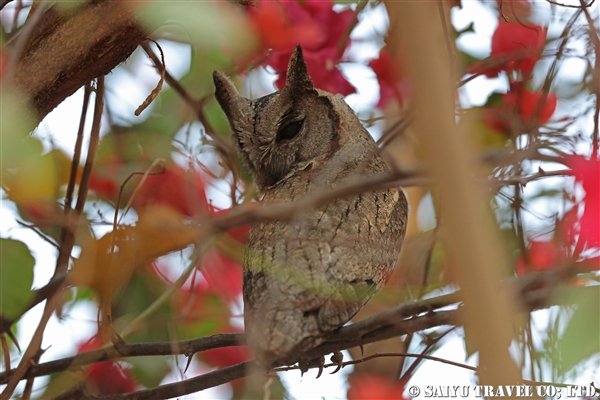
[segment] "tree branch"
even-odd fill
[[[55,6],[45,11],[28,36],[22,49],[15,55],[19,57],[12,72],[16,85],[25,93],[21,101],[31,101],[40,120],[65,99],[86,83],[99,76],[107,74],[126,59],[147,36],[147,32],[139,26],[125,2],[103,0],[85,3],[75,11],[66,11]]]
[[[329,353],[359,346],[443,325],[460,325],[460,313],[458,309],[450,310],[441,310],[461,301],[461,292],[457,292],[429,299],[408,302],[353,324],[343,327],[330,336],[325,342],[303,355],[303,357],[316,358]],[[110,347],[79,354],[75,356],[31,366],[23,378],[42,376],[68,370],[74,370],[97,362],[139,356],[192,355],[199,352],[217,348],[245,345],[245,335],[240,334],[222,334],[185,341],[173,342],[131,344],[118,344]],[[507,290],[521,294],[524,312],[549,306],[558,283],[575,274],[575,266],[555,269],[532,274],[522,278],[517,278],[504,282],[499,290]],[[225,376],[232,380],[247,376],[258,371],[253,363],[244,363],[245,367],[241,369],[226,368],[195,378],[178,383],[191,390],[185,393],[191,393],[211,386],[202,386],[224,383]],[[143,391],[141,397],[114,397],[121,399],[152,398],[147,396],[163,397],[163,391],[150,392],[156,388]],[[0,373],[0,384],[7,382],[16,370]],[[542,285],[549,285],[543,289],[529,291]],[[182,395],[175,388],[173,396]],[[100,397],[104,399],[113,397]]]

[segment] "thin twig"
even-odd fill
[[[55,242],[48,236],[44,233],[34,224],[29,224],[23,221],[21,221],[17,219],[15,219],[16,223],[26,228],[31,230],[35,233],[44,241],[54,247],[58,249],[59,249],[59,247],[56,242]]]
[[[409,357],[434,361],[454,366],[476,372],[478,368],[464,364],[437,357],[419,353],[405,353],[399,352],[397,353],[377,353],[354,360],[347,361],[342,363],[343,367],[350,365],[356,365],[373,359],[391,357]],[[282,372],[299,369],[299,366],[292,366],[290,367],[282,367],[273,369],[278,372]],[[325,364],[323,368],[338,367],[338,363]]]
[[[42,342],[45,329],[50,318],[60,301],[60,296],[54,295],[46,304],[40,321],[30,342],[17,367],[8,381],[4,390],[0,395],[0,400],[9,400],[11,397],[18,383],[25,375],[27,371],[32,365],[32,361],[38,352]]]
[[[164,174],[165,170],[163,166],[163,171],[154,173],[155,172],[151,172],[153,168],[160,164],[165,164],[166,160],[162,158],[156,158],[152,163],[143,173],[137,173],[137,172],[130,174],[126,180],[122,184],[120,189],[115,210],[113,225],[113,229],[116,230],[117,226],[117,222],[118,210],[120,206],[120,202],[123,190],[128,181],[134,176],[140,174],[142,175],[142,178],[135,187],[133,192],[127,203],[124,211],[119,219],[119,222],[125,216],[131,207],[133,202],[149,176]]]
[[[158,95],[162,89],[163,83],[165,79],[166,66],[163,51],[160,45],[156,41],[152,39],[148,39],[156,44],[161,56],[161,60],[160,69],[158,65],[156,66],[160,75],[160,79],[156,86],[151,92],[141,105],[135,110],[134,115],[138,116],[145,110]]]
[[[96,151],[99,141],[99,137],[104,104],[104,76],[97,77],[96,95],[94,113],[87,157],[78,191],[78,197],[75,210],[77,214],[81,215],[87,196],[91,174],[95,157]]]
[[[231,333],[227,334],[219,334],[186,341],[150,343],[126,344],[116,344],[112,347],[95,350],[81,353],[74,356],[48,362],[32,366],[25,377],[34,377],[47,375],[66,370],[76,370],[84,366],[99,362],[120,358],[152,355],[157,356],[164,356],[184,354],[184,355],[191,354],[217,348],[245,345],[246,344],[244,335],[240,333]],[[13,370],[0,373],[0,384],[5,383],[10,376]]]
[[[397,382],[404,387],[409,381],[415,372],[424,360],[424,357],[419,357],[411,363],[404,373],[401,375]],[[441,340],[456,329],[456,326],[449,329],[445,332],[434,338],[428,338],[426,345],[424,349],[420,354],[425,355],[429,352],[433,350]]]
[[[585,0],[580,0],[581,8],[585,15],[589,28],[589,37],[594,46],[595,56],[594,75],[592,81],[592,87],[596,97],[595,110],[593,118],[594,124],[592,139],[592,160],[598,159],[599,144],[600,146],[599,139],[600,95],[600,41],[598,34],[594,25],[594,21],[591,16],[588,10],[589,5],[586,5]]]
[[[334,58],[334,60],[339,60],[342,56],[345,49],[351,33],[355,27],[358,23],[358,16],[367,5],[370,2],[367,0],[360,0],[358,3],[354,12],[354,17],[345,30],[339,40],[337,44],[336,51]]]
[[[34,334],[15,372],[8,382],[4,390],[0,395],[0,400],[8,400],[19,382],[32,364],[31,363],[38,352],[42,342],[44,332],[48,322],[61,300],[58,290],[61,286],[58,286],[53,294],[46,303],[42,316]],[[78,199],[76,207],[76,213],[81,214],[87,193],[88,186],[95,153],[99,138],[100,124],[103,106],[104,84],[104,77],[102,76],[97,79],[98,84],[97,89],[94,119],[86,163],[79,188]],[[65,272],[67,267],[67,262],[56,267],[53,278]]]
[[[586,5],[577,6],[575,5],[570,5],[551,0],[546,0],[548,3],[562,7],[569,8],[573,8],[582,9],[589,8],[595,1],[596,0],[592,0],[589,4],[585,4],[585,2],[580,0],[580,2]]]
[[[80,114],[80,120],[74,150],[69,180],[65,197],[65,212],[70,211],[72,207],[72,201],[74,190],[76,183],[77,173],[79,169],[80,163],[84,132],[90,95],[92,90],[90,81],[84,87],[84,97],[82,105],[82,110]]]
[[[88,82],[85,86],[84,91],[84,96],[77,135],[71,166],[70,175],[65,198],[64,210],[63,214],[67,223],[61,227],[59,252],[55,269],[58,270],[64,270],[61,265],[67,265],[74,242],[76,225],[71,224],[72,205],[73,195],[75,188],[80,164],[85,125],[91,92],[91,83]],[[76,219],[81,214],[75,213]]]
[[[232,160],[235,160],[235,151],[229,142],[215,132],[205,115],[202,107],[206,99],[195,100],[181,84],[178,80],[173,77],[165,68],[164,74],[165,80],[179,95],[189,107],[203,126],[206,133],[213,140],[213,145],[216,149],[223,157],[222,157],[231,171],[237,176],[237,168]],[[158,58],[154,53],[151,47],[146,43],[142,43],[142,47],[153,62],[156,68],[160,68],[160,62]]]

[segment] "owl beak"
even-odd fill
[[[283,92],[293,95],[303,92],[314,90],[314,84],[309,74],[307,65],[304,59],[303,52],[301,46],[297,45],[290,58],[287,71],[286,82]]]
[[[225,113],[232,127],[236,121],[239,121],[244,119],[251,115],[252,111],[249,105],[249,100],[240,95],[231,80],[222,72],[216,69],[213,73],[213,79],[215,87],[215,96],[218,102]]]

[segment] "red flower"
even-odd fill
[[[565,252],[558,248],[555,242],[551,241],[539,241],[531,240],[528,246],[528,253],[531,271],[540,271],[553,268],[558,266],[567,259]],[[524,276],[529,272],[523,256],[520,256],[516,263],[515,270],[518,276]]]
[[[128,393],[136,391],[136,385],[134,379],[128,370],[124,369],[117,363],[113,361],[104,361],[92,365],[86,368],[86,377],[85,379],[89,392],[95,395],[106,395]],[[94,350],[100,348],[102,344],[100,337],[96,335],[78,348],[78,353]]]
[[[401,79],[404,74],[402,66],[397,59],[392,59],[389,52],[385,48],[381,50],[378,58],[370,61],[368,65],[373,69],[377,77],[380,88],[380,96],[377,108],[384,108],[391,100],[396,99],[401,108],[403,104],[403,99],[406,95],[408,90],[406,82]]]
[[[554,94],[548,94],[543,100],[543,92],[532,92],[525,88],[521,88],[520,85],[514,85],[509,92],[501,96],[502,102],[499,106],[484,109],[483,114],[483,118],[486,124],[490,127],[497,130],[507,132],[511,130],[511,122],[517,114],[525,125],[530,125],[535,123],[539,126],[546,124],[550,119],[556,109],[557,101],[557,96]]]
[[[171,206],[176,210],[187,216],[194,216],[206,212],[207,208],[207,201],[204,189],[204,183],[202,177],[198,172],[193,170],[187,171],[180,167],[174,164],[166,165],[164,174],[147,176],[145,181],[133,202],[134,207],[139,208],[154,204],[165,204]]]
[[[525,76],[529,76],[540,57],[546,41],[546,32],[541,26],[528,23],[512,22],[506,22],[500,18],[498,26],[492,37],[491,51],[491,55],[490,59],[472,65],[467,72],[476,73],[484,73],[489,77],[496,77],[501,70],[508,72],[515,71],[519,71]]]
[[[302,47],[305,60],[310,74],[316,87],[335,93],[346,95],[355,92],[355,88],[344,77],[337,67],[346,48],[349,44],[349,38],[345,43],[342,49],[337,49],[354,18],[354,11],[348,10],[338,13],[333,10],[333,2],[329,0],[307,0],[301,3],[294,1],[277,2],[265,1],[257,2],[255,7],[249,7],[249,15],[262,41],[263,53],[269,49],[272,51],[263,63],[270,66],[280,75],[275,85],[280,89],[284,87],[288,62],[294,48],[299,43]]]
[[[585,192],[584,205],[584,211],[582,217],[578,220],[576,208],[566,215],[563,221],[566,232],[566,236],[570,243],[576,244],[576,254],[580,253],[585,247],[590,248],[600,248],[600,159],[587,159],[579,155],[572,155],[566,160],[565,164],[570,167],[577,182],[581,184]],[[575,234],[579,232],[579,239],[575,242]]]
[[[353,378],[350,385],[347,395],[348,400],[375,400],[400,400],[405,399],[403,396],[404,386],[399,383],[383,377],[373,374],[367,374],[363,373]]]

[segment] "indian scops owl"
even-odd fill
[[[266,367],[294,363],[306,351],[323,342],[327,335],[349,321],[385,282],[397,260],[407,221],[407,201],[401,188],[392,188],[336,199],[316,209],[294,215],[291,219],[256,223],[251,228],[244,258],[243,288],[245,327],[248,342],[260,363]],[[306,196],[329,190],[352,179],[363,178],[387,171],[387,166],[379,155],[374,141],[343,98],[315,88],[309,74],[299,45],[289,60],[286,84],[282,90],[255,100],[248,100],[240,95],[230,80],[220,70],[213,73],[216,98],[227,116],[238,144],[239,153],[263,196],[263,203],[294,202]]]

